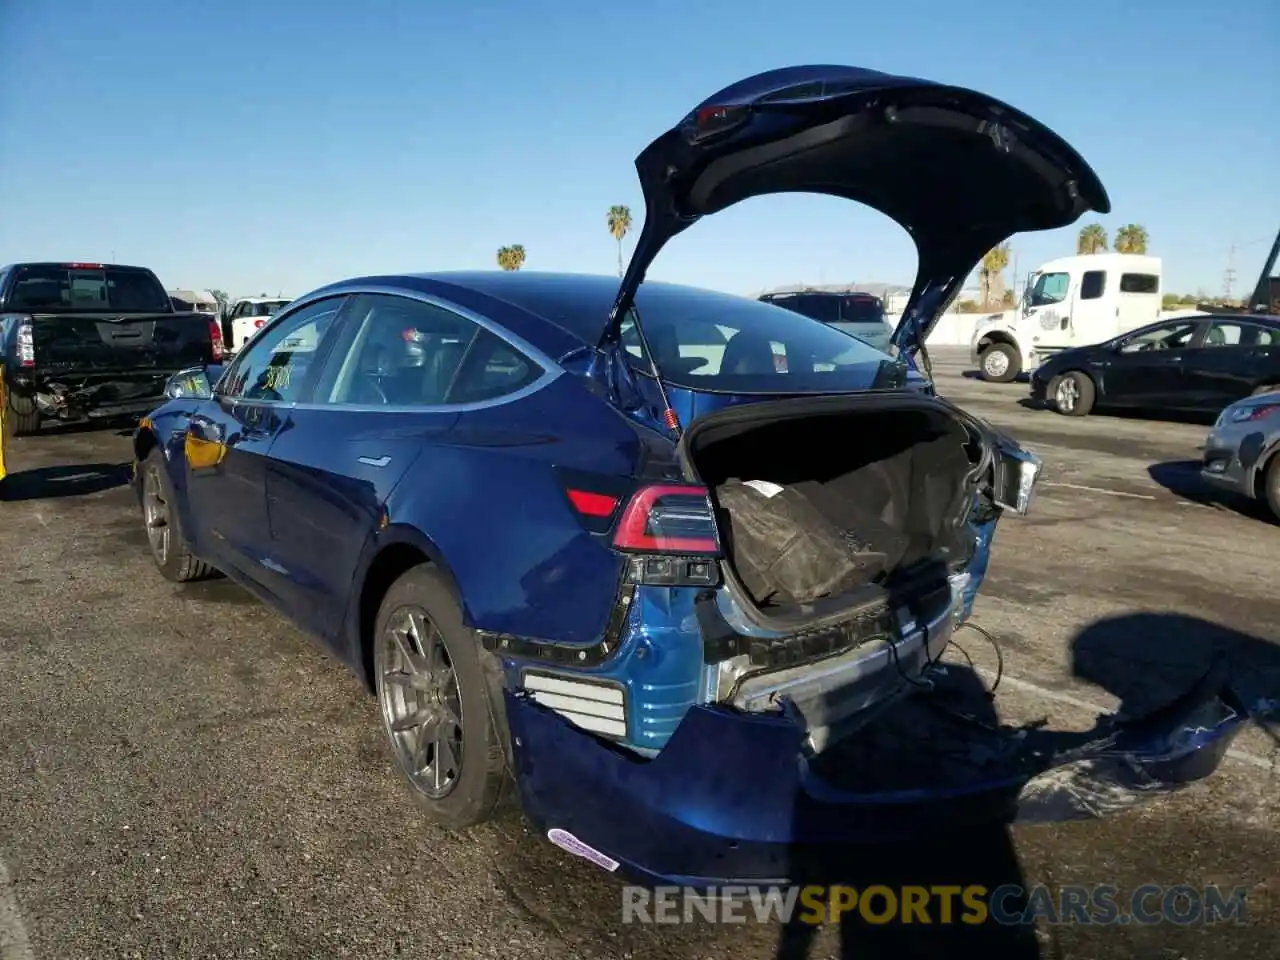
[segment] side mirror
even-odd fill
[[[170,377],[166,383],[164,390],[165,396],[170,399],[188,398],[201,399],[207,399],[212,396],[212,383],[206,367],[193,367],[178,372]]]

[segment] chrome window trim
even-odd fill
[[[522,400],[548,386],[567,372],[554,359],[526,340],[485,316],[442,297],[420,291],[382,284],[340,284],[315,291],[290,302],[287,311],[272,319],[276,322],[257,331],[260,336],[277,323],[284,322],[298,310],[305,309],[314,302],[337,297],[349,298],[362,295],[383,295],[413,300],[451,312],[493,334],[541,368],[543,373],[532,382],[519,389],[495,398],[467,403],[423,405],[326,403],[309,402],[247,401],[226,397],[229,402],[239,402],[301,410],[339,410],[357,413],[464,413],[488,409]]]

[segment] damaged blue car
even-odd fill
[[[1029,116],[978,92],[868,70],[822,65],[752,76],[710,97],[643,151],[636,163],[646,202],[644,225],[622,282],[596,276],[488,272],[374,276],[338,282],[296,299],[272,318],[225,367],[194,368],[171,380],[168,400],[135,433],[136,489],[157,568],[174,582],[224,573],[349,662],[377,697],[391,755],[424,813],[447,826],[476,825],[512,798],[549,840],[611,871],[660,882],[785,881],[794,847],[879,840],[994,818],[1092,815],[1211,774],[1246,715],[1219,667],[1162,711],[1132,719],[1106,718],[1089,734],[1009,729],[975,721],[946,694],[955,672],[939,663],[980,588],[998,519],[1029,510],[1040,463],[1004,434],[933,393],[924,339],[984,252],[1018,232],[1059,228],[1110,205],[1099,179],[1069,144]],[[751,197],[788,192],[835,194],[881,211],[908,230],[919,249],[919,275],[889,354],[770,303],[644,280],[647,269],[670,239],[704,217]],[[892,784],[856,748],[903,703],[935,706],[952,739],[987,758],[961,775],[937,765],[928,781]]]

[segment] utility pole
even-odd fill
[[[1232,291],[1236,276],[1234,265],[1234,260],[1236,249],[1236,244],[1234,239],[1229,249],[1227,269],[1224,272],[1223,293],[1225,301],[1230,301],[1232,297]]]

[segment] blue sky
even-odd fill
[[[1279,223],[1277,93],[1280,89],[1280,8],[1271,0],[1219,4],[1141,0],[1033,5],[996,0],[976,7],[912,2],[865,4],[819,0],[802,4],[659,0],[641,4],[472,0],[465,4],[130,0],[44,3],[0,2],[0,263],[25,259],[114,259],[152,266],[169,287],[220,287],[234,294],[281,290],[293,295],[338,278],[370,272],[493,267],[498,245],[523,243],[529,269],[616,273],[616,248],[604,225],[610,204],[630,204],[638,226],[643,207],[632,163],[637,152],[705,96],[750,73],[796,63],[849,63],[978,88],[1033,114],[1071,141],[1098,171],[1114,202],[1105,227],[1140,221],[1166,264],[1167,288],[1220,292],[1233,241],[1238,291],[1254,279]],[[829,197],[793,196],[751,200],[699,224],[667,247],[649,276],[743,293],[786,282],[911,281],[915,251],[904,232],[877,213]],[[1019,271],[1074,249],[1075,229],[1014,237]]]

